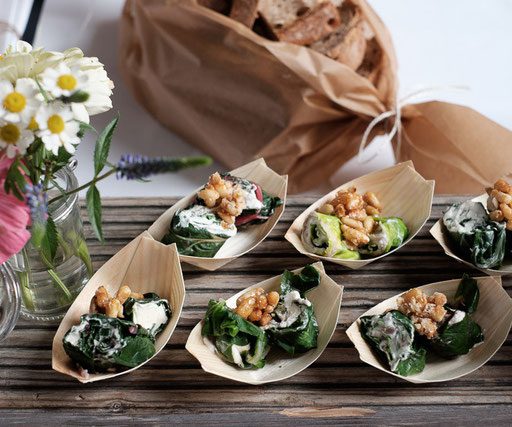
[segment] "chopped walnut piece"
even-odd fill
[[[265,326],[272,318],[271,314],[279,301],[279,295],[277,291],[272,291],[267,294],[263,288],[257,288],[247,292],[237,299],[235,313],[239,314],[242,317],[252,322],[261,326]]]
[[[413,288],[402,295],[397,299],[398,310],[404,314],[410,317],[417,332],[422,335],[430,339],[436,336],[439,323],[441,322],[446,314],[446,310],[444,306],[448,300],[444,294],[436,292],[432,296],[427,296],[424,292],[417,288]]]
[[[210,177],[208,182],[204,188],[197,193],[198,197],[203,200],[206,206],[213,209],[222,220],[222,226],[227,229],[235,222],[235,218],[241,214],[246,205],[245,197],[241,188],[237,185],[228,180],[223,179],[218,172],[214,172]]]
[[[110,317],[124,318],[123,307],[124,302],[129,298],[140,299],[145,297],[141,294],[132,292],[128,286],[124,285],[119,288],[115,297],[111,297],[104,286],[99,287],[96,291],[94,296],[91,301],[90,308],[90,312],[95,313],[102,313]]]
[[[494,185],[493,188],[486,188],[488,195],[487,207],[489,211],[489,216],[491,220],[498,222],[505,222],[507,230],[512,231],[512,185],[508,183],[503,179],[499,179]]]
[[[326,203],[319,208],[318,212],[337,216],[342,222],[341,229],[344,237],[350,249],[355,249],[369,242],[369,236],[374,230],[376,223],[372,217],[381,214],[382,206],[374,192],[367,192],[363,195],[358,194],[355,187],[351,187],[346,190],[340,190],[330,202]]]

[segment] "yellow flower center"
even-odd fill
[[[26,99],[21,93],[17,92],[11,92],[4,98],[3,105],[5,109],[13,113],[18,113],[24,110],[26,103]]]
[[[12,124],[7,124],[0,128],[0,136],[2,140],[9,144],[15,145],[19,139],[20,135],[20,131],[18,127],[16,125]]]
[[[48,128],[52,133],[57,134],[61,133],[64,129],[65,127],[65,123],[61,116],[60,116],[56,114],[51,116],[50,116],[47,122]]]
[[[28,129],[32,131],[34,131],[38,130],[39,127],[37,121],[36,123],[35,117],[32,117],[28,125]]]
[[[0,61],[4,59],[4,57],[1,53],[0,56]]]
[[[73,75],[69,74],[65,74],[58,77],[57,84],[61,89],[70,91],[75,89],[77,83],[76,79]]]

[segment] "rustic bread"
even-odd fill
[[[257,17],[259,0],[233,0],[231,10],[229,16],[233,19],[241,23],[250,28],[252,28],[254,24]]]
[[[326,0],[260,0],[258,11],[260,15],[265,21],[270,28],[274,30],[283,28],[295,22],[297,18]]]
[[[284,28],[275,30],[277,38],[281,41],[302,45],[308,45],[332,33],[340,24],[340,18],[338,10],[331,2],[322,2],[299,17],[292,23]]]

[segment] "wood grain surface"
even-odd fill
[[[51,370],[51,344],[57,325],[21,320],[8,338],[0,344],[0,424],[16,423],[36,425],[74,424],[101,425],[154,423],[159,424],[237,424],[250,425],[397,424],[480,425],[484,419],[492,425],[509,425],[512,418],[512,334],[497,354],[483,367],[472,374],[451,382],[427,385],[410,384],[362,363],[344,332],[352,321],[375,304],[411,287],[461,277],[464,272],[482,275],[445,255],[427,231],[449,205],[462,197],[436,197],[431,218],[413,241],[395,253],[356,272],[334,264],[325,264],[327,274],[345,287],[338,327],[327,349],[317,361],[302,373],[284,381],[263,386],[244,385],[203,372],[196,361],[184,348],[189,331],[203,317],[209,298],[226,298],[252,284],[281,273],[285,269],[299,268],[311,261],[300,254],[282,237],[291,223],[316,197],[290,197],[283,218],[268,238],[253,251],[214,272],[201,271],[182,263],[187,291],[183,314],[169,343],[156,358],[133,373],[104,382],[83,385],[72,379]],[[107,243],[102,245],[95,241],[89,223],[85,225],[89,245],[96,269],[152,223],[175,200],[149,199],[108,199],[104,201],[104,230]],[[512,296],[512,278],[503,277],[503,283],[508,294]]]

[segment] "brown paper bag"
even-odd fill
[[[373,117],[394,108],[396,88],[396,60],[390,36],[384,24],[364,0],[354,0],[371,29],[382,52],[379,65],[366,79],[347,66],[306,47],[267,40],[243,25],[214,11],[198,5],[194,0],[127,0],[121,20],[120,64],[125,80],[139,102],[164,125],[230,168],[243,164],[257,157],[265,157],[270,167],[280,173],[289,175],[291,192],[308,190],[323,183],[357,152],[363,134]],[[412,159],[418,171],[427,179],[435,179],[437,193],[479,193],[484,185],[512,171],[512,133],[469,108],[441,102],[430,102],[406,107],[403,112],[403,136],[398,161]],[[373,135],[384,132],[391,127],[393,118],[374,131]]]

